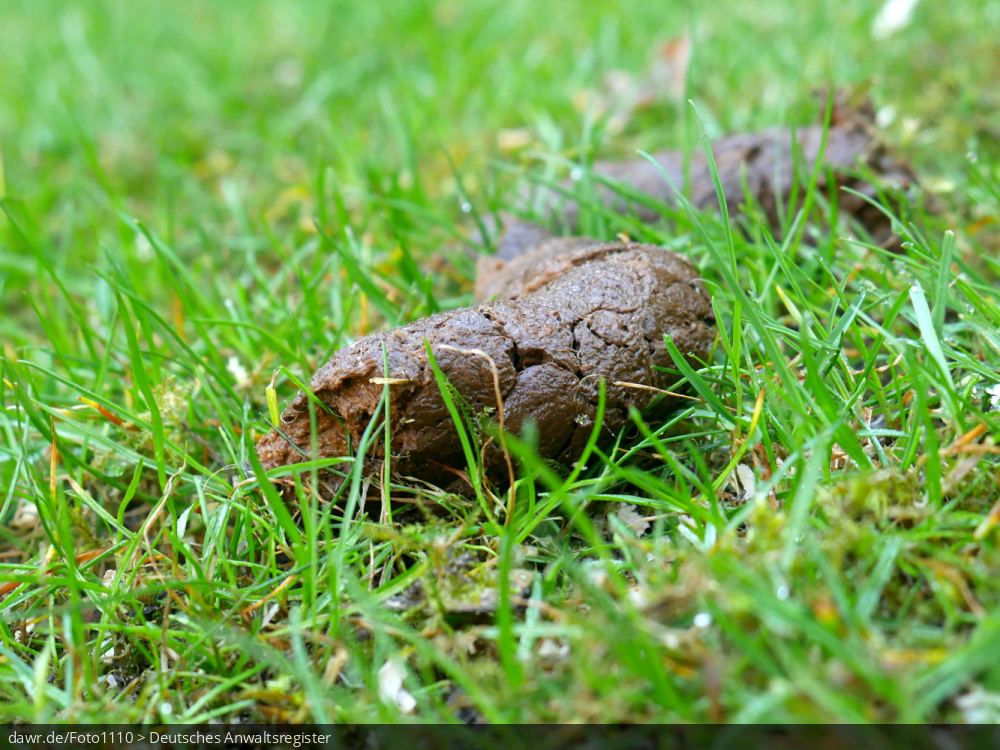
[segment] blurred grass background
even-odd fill
[[[885,40],[873,40],[871,28],[879,4],[868,2],[665,3],[621,2],[612,9],[573,2],[414,2],[395,0],[374,3],[261,1],[229,2],[60,3],[49,0],[7,0],[0,12],[0,129],[7,197],[23,201],[33,219],[58,238],[62,261],[70,266],[94,260],[108,222],[97,219],[95,204],[118,202],[132,214],[185,241],[202,232],[212,235],[211,252],[223,252],[234,238],[234,212],[254,218],[280,201],[296,202],[287,189],[311,184],[320,160],[330,163],[342,185],[377,191],[396,190],[457,209],[458,197],[442,148],[458,163],[474,196],[487,191],[485,165],[497,155],[500,130],[528,127],[537,148],[564,153],[579,145],[586,117],[577,103],[612,70],[642,72],[658,42],[693,34],[689,93],[712,134],[802,120],[816,107],[808,92],[834,84],[870,84],[876,101],[892,113],[887,133],[921,165],[947,173],[977,140],[995,141],[999,130],[1000,2],[920,3],[910,25]],[[661,102],[632,119],[624,133],[604,137],[604,154],[633,154],[635,149],[680,145],[685,113],[678,102]],[[3,309],[10,314],[23,308],[22,292],[32,282],[8,262],[3,265]]]
[[[0,8],[0,141],[3,198],[26,238],[0,217],[0,331],[4,370],[0,486],[5,511],[33,507],[35,522],[3,529],[3,587],[0,677],[3,715],[41,719],[400,719],[399,706],[379,697],[383,668],[404,651],[423,719],[842,721],[996,717],[998,605],[992,453],[935,456],[992,407],[983,386],[996,387],[995,231],[1000,133],[1000,1],[917,4],[910,21],[883,39],[872,34],[879,2],[656,3],[498,2],[69,2],[6,0]],[[480,212],[507,205],[520,172],[543,170],[545,157],[633,156],[636,150],[698,145],[684,96],[662,96],[613,127],[596,105],[617,70],[640,80],[663,43],[687,36],[693,52],[683,80],[710,135],[812,121],[830,84],[870,89],[883,136],[916,166],[942,211],[924,243],[894,258],[836,239],[836,264],[828,274],[807,248],[779,273],[769,246],[738,235],[741,282],[786,284],[798,308],[820,320],[845,321],[844,354],[822,384],[870,446],[873,412],[887,425],[885,472],[861,476],[827,461],[836,414],[796,413],[769,382],[764,402],[772,424],[787,425],[790,474],[773,490],[789,512],[734,510],[716,546],[666,512],[643,540],[612,519],[602,560],[577,533],[536,540],[534,610],[514,614],[508,601],[481,630],[421,612],[408,630],[383,605],[416,580],[445,582],[463,555],[488,577],[502,555],[496,529],[465,537],[466,517],[403,527],[353,529],[347,544],[314,523],[288,544],[243,474],[253,433],[268,429],[264,389],[280,364],[303,378],[349,337],[468,300],[472,269],[454,241],[471,223],[463,204]],[[538,487],[538,501],[592,502],[599,491],[658,513],[696,495],[713,458],[741,440],[715,413],[686,411],[669,443],[679,463],[629,473],[667,488],[647,493],[594,465],[570,487]],[[707,375],[727,410],[750,414],[761,353],[747,321],[729,328],[748,360],[731,366],[721,349]],[[172,556],[168,579],[128,564],[127,535],[94,511],[123,512],[133,475],[130,532],[175,488],[153,541]],[[960,392],[948,414],[935,360],[911,344],[927,330],[907,302],[914,280],[931,292],[943,347]],[[40,575],[57,545],[92,556],[62,579]],[[760,286],[760,308],[791,343],[800,322]],[[700,237],[681,221],[674,240],[718,280]],[[135,379],[148,368],[164,424],[145,428],[153,398]],[[376,295],[363,295],[336,253],[351,259]],[[433,275],[425,303],[406,253]],[[734,309],[732,291],[715,282],[723,323]],[[951,252],[969,285],[951,292]],[[313,220],[337,229],[336,240],[320,241]],[[937,243],[946,227],[957,231],[957,249]],[[103,399],[104,412],[79,404],[81,393]],[[277,384],[283,400],[297,390],[283,375]],[[523,549],[500,563],[529,566]],[[754,529],[748,541],[736,532],[742,518]],[[472,630],[486,645],[469,657]],[[112,633],[118,656],[103,658]]]

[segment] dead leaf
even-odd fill
[[[636,505],[624,503],[617,503],[615,514],[620,521],[633,531],[637,537],[641,537],[649,531],[651,524],[646,518],[644,514],[640,513]]]
[[[395,657],[385,662],[378,672],[377,680],[379,695],[381,700],[388,705],[394,705],[404,714],[412,714],[417,705],[416,699],[403,687],[403,682],[406,676],[405,662],[399,657]]]

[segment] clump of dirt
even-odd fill
[[[588,238],[549,240],[509,261],[486,261],[481,268],[476,306],[440,313],[405,326],[362,338],[334,355],[312,378],[311,391],[328,408],[316,410],[318,457],[348,456],[348,439],[355,448],[376,411],[387,375],[390,380],[391,472],[399,478],[424,481],[451,492],[469,493],[469,483],[455,473],[467,468],[461,442],[437,384],[424,345],[429,342],[436,362],[472,415],[498,420],[502,412],[507,432],[521,434],[528,419],[535,421],[539,456],[568,466],[578,459],[594,427],[602,378],[606,384],[606,410],[600,437],[606,444],[628,421],[629,408],[646,409],[675,378],[657,369],[674,366],[663,341],[666,334],[692,362],[706,358],[715,336],[713,311],[697,271],[686,258],[657,246],[632,243],[604,243]],[[281,429],[262,438],[256,448],[266,470],[302,461],[310,454],[310,421],[307,394],[300,393],[281,416]],[[499,487],[508,484],[506,461],[497,439],[484,439],[482,461],[486,476]],[[366,473],[378,473],[386,456],[381,444],[366,457]],[[340,484],[335,474],[325,473],[328,488]],[[384,365],[383,347],[388,360],[388,374]]]
[[[711,145],[730,216],[737,217],[745,213],[748,193],[773,233],[780,234],[779,206],[788,207],[794,194],[801,207],[805,188],[819,159],[823,158],[817,178],[817,190],[838,203],[838,212],[855,220],[878,244],[893,248],[899,241],[892,233],[890,220],[869,202],[841,188],[849,188],[877,201],[880,186],[904,191],[917,183],[916,176],[906,163],[896,160],[877,136],[873,107],[868,100],[856,107],[848,105],[846,93],[839,91],[824,145],[824,125],[814,124],[793,131],[788,128],[772,128],[758,132],[732,134],[713,141]],[[704,210],[719,205],[705,153],[698,147],[689,156],[689,181],[685,182],[684,153],[678,150],[655,153],[656,165],[645,159],[594,162],[593,172],[666,205],[677,207],[677,197],[664,172],[678,189],[685,190],[693,207]],[[517,255],[528,241],[538,241],[543,238],[537,225],[502,213],[496,256],[506,260]],[[629,199],[607,185],[595,184],[596,202],[622,214],[633,213],[644,222],[654,222],[662,216],[656,209]],[[556,198],[540,205],[541,212],[573,234],[579,224],[580,204]]]

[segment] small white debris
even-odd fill
[[[136,234],[134,243],[136,251],[136,258],[143,262],[151,261],[155,255],[154,248],[145,234],[140,232]]]
[[[880,129],[884,129],[890,126],[895,121],[897,114],[896,108],[891,105],[887,105],[882,107],[877,111],[875,120],[876,126]]]
[[[10,524],[15,529],[21,531],[35,528],[39,522],[39,513],[36,505],[29,501],[23,501],[18,507]]]
[[[641,610],[646,608],[649,603],[648,598],[641,587],[637,586],[628,591],[627,596],[629,600],[636,608]]]
[[[697,522],[691,517],[687,515],[683,515],[679,517],[678,531],[683,536],[696,548],[703,553],[709,552],[715,544],[717,540],[717,531],[715,525],[708,522],[705,526],[704,539],[698,537],[697,530]]]
[[[693,620],[693,623],[695,627],[703,629],[707,628],[712,624],[713,620],[712,615],[707,612],[701,612],[696,614]]]
[[[377,680],[380,699],[388,705],[395,705],[403,714],[411,714],[415,709],[417,705],[416,699],[403,687],[403,681],[406,675],[406,669],[403,660],[396,657],[387,661],[378,671]]]
[[[999,383],[985,389],[985,392],[990,396],[989,407],[989,411],[996,411],[1000,410],[1000,383]]]
[[[281,611],[281,606],[279,602],[273,601],[265,605],[265,606],[260,628],[263,628],[271,624],[275,617]]]
[[[568,657],[570,650],[568,643],[558,644],[554,639],[548,638],[544,638],[539,645],[538,654],[539,658],[547,659],[562,660]]]
[[[980,685],[976,684],[971,688],[969,692],[957,698],[955,704],[962,714],[966,724],[995,724],[1000,723],[1000,694],[987,691]]]
[[[173,713],[173,706],[168,702],[164,702],[161,704],[160,711],[161,715],[166,716],[171,716]]]
[[[920,0],[887,0],[881,8],[873,21],[871,32],[872,38],[878,40],[886,38],[909,25],[912,20],[913,12]]]
[[[250,379],[249,373],[236,356],[230,356],[227,362],[226,367],[227,371],[232,375],[236,384],[244,383]]]
[[[462,213],[470,213],[472,210],[472,205],[469,201],[464,201],[460,206]]]
[[[26,627],[16,629],[14,633],[14,640],[18,643],[25,643],[29,642],[34,633],[37,631],[40,620],[31,621]]]
[[[114,645],[114,638],[109,636],[104,639],[101,646],[101,652],[100,661],[105,664],[112,664],[118,657]]]
[[[606,572],[596,564],[594,565],[587,566],[586,571],[586,575],[590,583],[596,588],[603,589],[607,589],[609,585],[609,579]]]
[[[634,504],[618,503],[616,507],[615,513],[618,519],[630,529],[637,537],[641,537],[647,533],[651,524]]]
[[[784,601],[788,599],[790,595],[790,588],[786,585],[782,584],[776,591],[776,595],[779,600]]]
[[[579,181],[583,178],[584,174],[583,170],[579,167],[576,167],[571,170],[570,175],[570,179],[575,182]]]
[[[681,647],[681,639],[677,630],[673,629],[668,629],[662,635],[662,641],[666,649],[676,651]]]

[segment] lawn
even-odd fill
[[[1000,720],[1000,286],[1000,95],[1000,2],[922,3],[895,33],[872,35],[877,2],[675,3],[478,2],[102,1],[5,0],[0,10],[0,550],[0,717],[35,721],[532,722],[975,722]],[[281,407],[332,353],[362,335],[471,302],[474,267],[462,241],[484,216],[516,205],[520,190],[605,158],[664,148],[702,149],[704,135],[815,122],[831,84],[871,93],[882,138],[921,175],[923,188],[897,208],[897,254],[853,238],[821,195],[781,241],[712,212],[676,212],[649,227],[605,217],[594,224],[607,239],[621,232],[684,252],[707,279],[720,326],[712,361],[686,376],[691,399],[665,422],[636,422],[610,450],[594,450],[573,470],[548,466],[519,445],[515,514],[507,523],[467,499],[428,491],[416,503],[392,505],[392,517],[349,515],[303,492],[294,521],[251,460],[254,441],[270,429],[269,392]],[[603,107],[608,73],[640,79],[662,43],[687,38],[692,52],[678,89],[629,114]],[[348,509],[394,497],[398,488],[360,477],[343,496]]]

